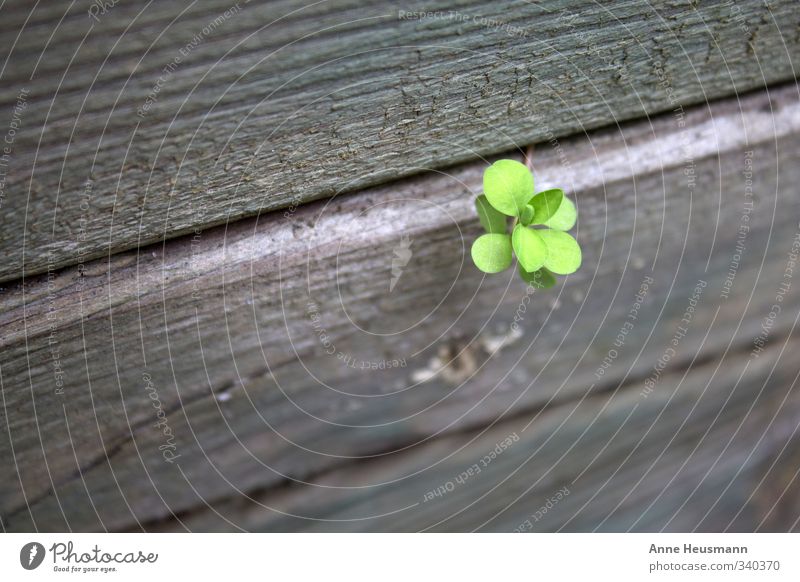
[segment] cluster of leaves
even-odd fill
[[[534,195],[533,176],[526,166],[515,160],[498,160],[484,172],[483,181],[484,194],[478,197],[475,202],[480,221],[486,232],[473,242],[471,253],[475,265],[484,273],[499,273],[512,264],[512,252],[517,256],[521,278],[527,282],[539,288],[549,288],[556,284],[555,275],[569,275],[580,267],[582,258],[581,250],[576,240],[566,232],[574,226],[577,216],[575,205],[563,194],[562,189],[550,189]],[[508,234],[507,217],[513,217],[511,234]]]

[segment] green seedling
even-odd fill
[[[498,273],[508,268],[516,255],[521,278],[527,283],[539,288],[549,288],[556,284],[555,275],[567,275],[575,272],[581,265],[582,255],[578,242],[567,232],[575,225],[577,214],[575,205],[565,196],[562,189],[551,189],[534,194],[534,182],[532,174],[526,166],[514,160],[499,160],[484,171],[483,182],[484,194],[478,196],[475,202],[479,219],[486,233],[475,239],[471,249],[471,256],[477,268],[486,273]],[[508,217],[512,217],[510,235],[508,228]]]

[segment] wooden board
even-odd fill
[[[244,492],[315,481],[317,475],[366,459],[415,450],[454,432],[475,430],[510,416],[529,417],[538,410],[648,376],[671,341],[700,280],[706,283],[690,328],[669,363],[671,369],[749,345],[769,313],[797,232],[800,123],[795,85],[673,115],[536,146],[533,158],[539,188],[563,185],[579,206],[578,238],[585,250],[584,268],[554,291],[528,296],[513,272],[485,279],[469,264],[468,249],[479,228],[471,205],[485,164],[471,164],[245,221],[61,271],[7,287],[2,294],[0,367],[4,415],[0,422],[0,465],[20,478],[0,483],[0,517],[8,530],[115,529],[169,517]],[[647,278],[653,278],[630,338],[604,373],[598,373]],[[391,291],[393,263],[405,234],[414,254]],[[776,336],[790,330],[798,304],[791,294],[771,331]],[[746,202],[753,200],[744,254],[736,249]],[[752,172],[752,198],[746,195],[744,172]],[[172,434],[165,436],[154,395]],[[169,463],[163,450],[181,456]]]
[[[177,519],[147,525],[150,530],[235,531],[618,531],[798,531],[800,520],[797,476],[800,466],[798,369],[793,355],[800,346],[797,340],[779,339],[756,359],[746,349],[666,374],[655,391],[644,396],[642,378],[634,378],[613,391],[590,395],[530,414],[518,415],[479,430],[455,434],[385,458],[365,460],[315,477],[315,485],[287,486],[215,503]]]
[[[5,2],[0,20],[0,43],[8,57],[0,72],[3,83],[0,113],[3,129],[15,127],[0,206],[0,281],[41,273],[265,211],[287,207],[571,134],[795,78],[800,13],[792,0],[726,2],[619,3],[601,6],[587,0],[563,0],[545,5],[522,1],[407,2],[401,10],[392,2],[331,1],[222,2],[117,3],[100,13],[92,1],[37,3]],[[434,13],[420,19],[418,10]]]

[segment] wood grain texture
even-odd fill
[[[547,6],[523,1],[387,2],[329,1],[229,2],[120,3],[91,19],[89,0],[39,3],[32,13],[27,2],[4,3],[0,24],[0,44],[8,57],[0,73],[3,83],[1,120],[18,119],[5,180],[0,235],[0,281],[40,273],[266,211],[287,207],[550,139],[735,93],[794,78],[800,14],[791,0],[727,2],[631,2],[600,6],[586,0],[560,0]],[[399,10],[446,13],[423,18],[401,16]],[[13,112],[22,91],[25,109]]]
[[[485,165],[471,164],[245,221],[61,271],[7,287],[2,292],[0,367],[4,416],[0,420],[0,464],[20,479],[0,482],[0,514],[7,529],[115,529],[170,516],[242,492],[316,480],[317,475],[341,465],[418,448],[449,433],[483,427],[499,419],[609,389],[630,377],[645,377],[669,344],[699,281],[706,282],[700,306],[670,365],[674,367],[748,344],[760,331],[786,267],[786,258],[797,233],[800,124],[796,86],[789,86],[656,119],[535,147],[537,187],[562,186],[577,202],[580,218],[577,235],[585,251],[583,268],[555,291],[530,296],[512,271],[485,279],[469,264],[468,249],[479,229],[472,205]],[[654,279],[625,347],[600,379],[595,374],[612,346],[646,277]],[[744,171],[752,172],[754,208],[748,221],[750,229],[727,298],[723,298],[746,201]],[[404,234],[411,242],[413,256],[391,292],[393,261]],[[170,447],[154,408],[153,393],[165,415],[179,459],[167,463],[159,447]],[[790,329],[798,304],[792,295],[774,324],[775,335]],[[380,363],[403,360],[404,366],[381,369]]]
[[[382,459],[368,459],[318,476],[314,484],[257,491],[249,498],[235,497],[163,523],[148,524],[152,531],[171,531],[185,527],[195,531],[572,531],[798,531],[800,505],[796,496],[800,453],[798,369],[793,355],[800,345],[784,336],[754,360],[747,349],[666,374],[656,391],[644,396],[640,377],[609,392],[596,393],[553,407],[505,419],[487,428],[452,435]]]

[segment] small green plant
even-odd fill
[[[581,266],[582,254],[577,241],[566,232],[574,226],[577,218],[576,208],[560,189],[551,189],[534,194],[534,183],[532,174],[524,164],[513,160],[504,159],[496,162],[484,171],[483,182],[484,194],[477,197],[475,204],[480,221],[486,232],[475,240],[471,249],[471,256],[477,268],[486,273],[498,273],[511,266],[513,254],[517,257],[520,274],[523,280],[538,288],[549,288],[556,284],[555,275],[569,275]],[[513,217],[510,235],[507,229],[508,217]]]

